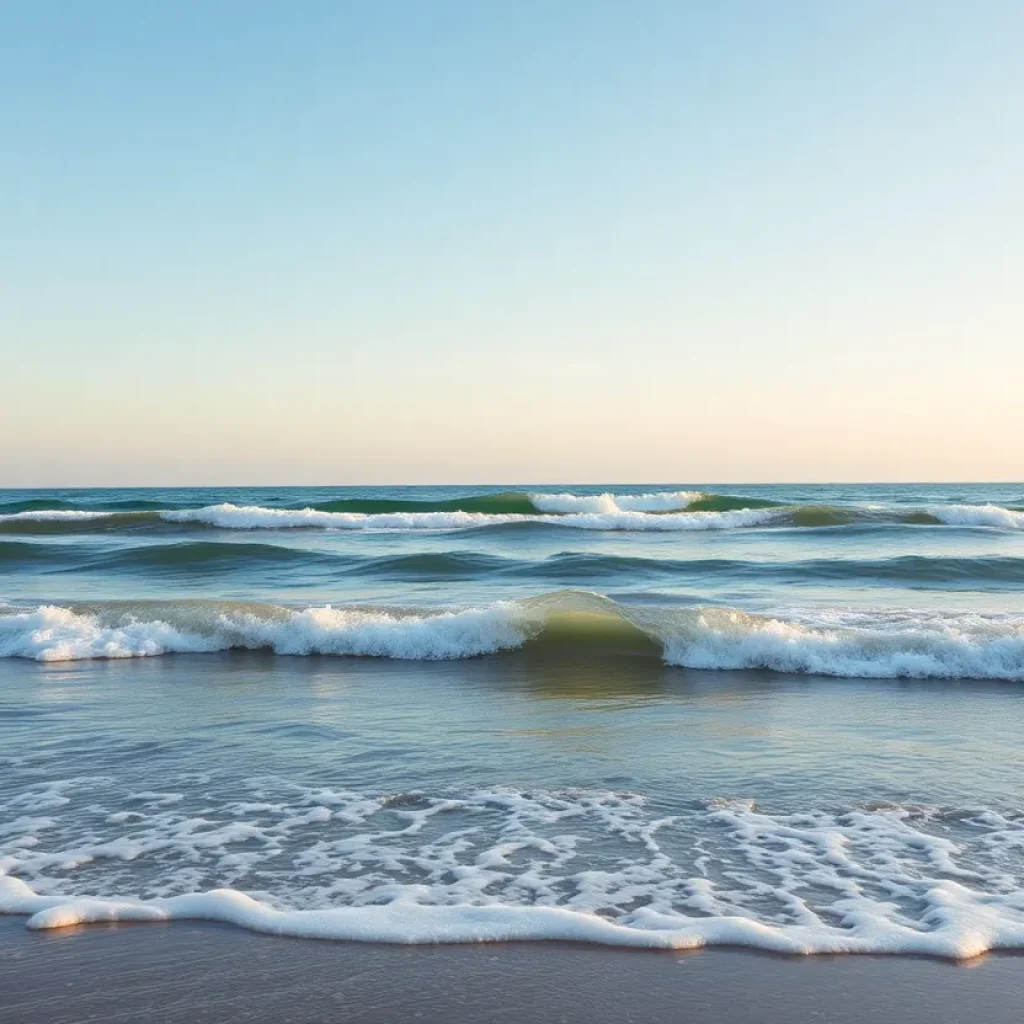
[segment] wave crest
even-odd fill
[[[455,660],[520,646],[526,638],[503,603],[481,608],[422,615],[386,610],[335,609],[329,606],[292,610],[278,606],[207,602],[179,602],[164,605],[70,609],[51,605],[0,616],[0,657],[20,657],[46,661],[146,657],[174,653],[205,653],[234,649],[266,649],[282,655],[326,654],[416,660]]]
[[[1024,530],[1024,511],[992,505],[939,505],[915,508],[862,505],[784,505],[770,500],[690,491],[667,491],[637,494],[508,493],[433,501],[386,499],[341,499],[303,508],[221,503],[194,508],[111,510],[36,507],[0,515],[0,533],[65,533],[122,529],[151,530],[176,526],[207,526],[223,529],[331,529],[336,530],[445,531],[514,526],[542,526],[601,531],[662,532],[767,527],[800,527],[807,528],[935,525]]]
[[[702,496],[700,491],[673,491],[638,494],[619,494],[605,493],[597,495],[576,495],[569,493],[550,494],[536,493],[530,495],[531,502],[537,511],[553,514],[576,513],[593,513],[606,514],[627,511],[656,513],[661,512],[684,511]]]
[[[417,660],[451,660],[498,653],[527,645],[538,653],[552,648],[586,657],[609,652],[660,657],[668,664],[694,669],[754,669],[814,675],[869,678],[976,679],[1024,681],[1024,616],[871,611],[862,612],[822,609],[773,616],[757,615],[731,608],[680,608],[620,605],[601,595],[570,591],[454,611],[428,612],[398,608],[287,607],[229,602],[178,602],[8,609],[0,617],[0,655],[49,661],[153,656],[168,653],[199,653],[236,649],[261,649],[284,655],[323,654]]]
[[[455,530],[529,523],[601,531],[676,531],[725,529],[766,524],[778,518],[778,511],[757,509],[716,512],[681,512],[656,515],[636,510],[620,510],[604,512],[567,512],[562,514],[526,516],[517,514],[498,515],[472,512],[422,512],[367,514],[343,512],[327,512],[315,509],[290,510],[223,504],[198,509],[169,511],[160,514],[165,521],[176,523],[198,523],[226,529],[278,529],[311,528],[350,530]]]
[[[1017,529],[1024,529],[1024,511],[1005,508],[992,504],[978,505],[955,505],[933,506],[926,509],[925,513],[935,518],[938,522],[948,525],[983,526]]]

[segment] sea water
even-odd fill
[[[1024,485],[881,486],[207,489],[0,491],[0,910],[27,915],[33,928],[105,919],[213,918],[273,933],[401,942],[566,938],[653,948],[737,943],[783,952],[912,952],[964,958],[991,948],[1024,948],[1024,718]]]

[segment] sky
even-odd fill
[[[720,0],[380,0],[0,2],[0,486],[283,484],[1024,480],[1024,3],[956,0]]]

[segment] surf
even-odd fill
[[[923,526],[1024,530],[1024,510],[992,504],[935,504],[912,507],[868,505],[788,504],[773,500],[695,491],[667,491],[633,494],[592,494],[512,492],[441,500],[346,498],[299,506],[238,505],[228,501],[195,507],[152,508],[152,501],[140,502],[144,507],[128,509],[129,500],[118,500],[116,509],[74,507],[64,500],[43,509],[41,499],[20,503],[28,507],[0,513],[0,534],[64,534],[117,531],[167,531],[174,528],[241,530],[455,531],[510,528],[555,528],[615,532],[672,532],[766,528],[822,529]]]
[[[524,649],[541,658],[547,651],[587,657],[611,653],[658,659],[678,668],[712,670],[757,670],[793,674],[857,678],[962,679],[1024,681],[1024,615],[811,608],[771,615],[718,606],[682,607],[621,604],[596,593],[561,591],[536,597],[447,610],[394,606],[304,606],[226,601],[114,602],[69,606],[5,607],[0,615],[0,656],[52,661],[131,658],[237,650],[264,650],[278,655],[370,657],[404,660],[460,660]]]
[[[263,777],[236,781],[233,799],[204,791],[202,818],[185,805],[186,792],[112,791],[108,779],[92,777],[29,785],[7,805],[19,824],[0,871],[0,913],[24,915],[28,929],[48,930],[109,921],[211,920],[277,936],[408,944],[564,940],[640,949],[697,949],[705,946],[736,945],[792,955],[878,953],[931,955],[960,961],[994,949],[1024,948],[1019,872],[1013,868],[1024,825],[1018,813],[987,806],[937,808],[898,804],[831,808],[808,805],[795,812],[770,812],[747,800],[706,799],[675,808],[671,815],[635,792],[465,787],[441,791],[371,792]],[[108,860],[130,861],[160,894],[142,899],[120,871],[102,868]],[[89,806],[89,827],[72,825],[83,803]],[[260,879],[257,893],[241,890],[244,877]],[[195,890],[196,875],[217,887]]]

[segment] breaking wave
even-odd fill
[[[372,514],[321,511],[314,509],[293,510],[271,509],[257,506],[239,507],[228,503],[199,509],[167,512],[160,514],[167,522],[204,524],[221,528],[250,529],[309,528],[391,530],[455,530],[530,522],[589,530],[664,531],[726,529],[767,524],[776,514],[766,510],[737,510],[729,512],[685,512],[656,514],[635,510],[620,510],[599,512],[570,512],[529,516],[514,514],[498,515],[464,511],[442,512],[403,512]]]
[[[0,616],[0,656],[52,661],[105,658],[125,658],[244,649],[269,651],[281,655],[332,655],[417,660],[456,660],[524,648],[539,656],[556,649],[560,656],[613,653],[660,658],[668,664],[694,669],[756,669],[813,675],[870,678],[958,679],[1024,681],[1024,615],[816,609],[764,616],[726,607],[685,608],[621,605],[597,594],[563,591],[535,598],[446,611],[385,607],[288,607],[284,605],[213,601],[110,603],[65,607],[46,605],[30,609],[5,608]]]
[[[699,491],[678,491],[626,495],[604,494],[589,496],[574,495],[570,493],[548,494],[530,494],[530,501],[538,512],[559,514],[572,513],[600,513],[605,514],[625,511],[646,512],[675,512],[687,510],[703,496]],[[746,509],[752,506],[742,505]]]
[[[161,513],[156,511],[115,512],[75,510],[34,510],[0,516],[0,535],[66,535],[84,533],[103,533],[116,531],[147,532],[174,529],[160,518]]]
[[[518,525],[535,525],[603,531],[657,531],[722,530],[757,527],[794,527],[817,528],[893,524],[1024,529],[1024,511],[995,505],[948,504],[912,508],[859,505],[786,505],[764,499],[689,491],[670,491],[639,494],[506,493],[433,501],[386,499],[340,499],[300,508],[222,503],[193,508],[153,508],[150,501],[140,508],[125,508],[125,501],[114,503],[118,508],[71,508],[67,502],[56,502],[60,507],[41,508],[37,499],[0,515],[0,534],[53,534],[121,530],[164,531],[183,526],[229,529],[315,529],[407,531],[424,530],[447,531]]]

